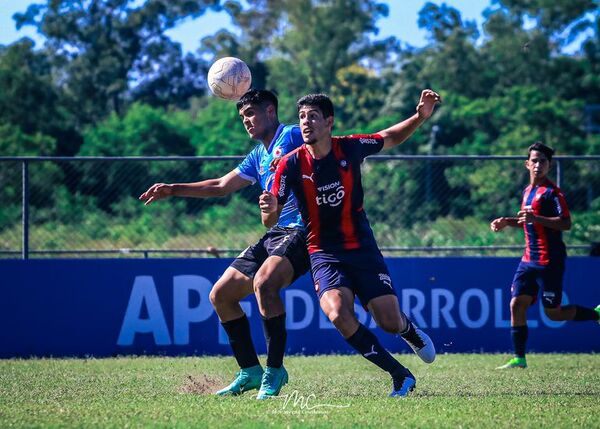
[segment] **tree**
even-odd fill
[[[2,152],[6,155],[53,155],[60,154],[71,155],[75,153],[81,141],[81,137],[77,131],[76,119],[67,108],[64,100],[53,81],[51,65],[48,57],[43,51],[35,50],[33,41],[25,38],[5,47],[0,47],[0,102],[0,124],[7,124],[18,129],[19,140],[40,143],[37,148],[26,145],[22,147],[14,146],[4,148],[9,152]]]
[[[181,103],[181,94],[197,94],[200,87],[191,79],[184,79],[186,60],[181,59],[181,48],[164,36],[164,32],[185,18],[199,16],[209,8],[219,8],[219,0],[148,0],[138,7],[130,7],[130,0],[52,0],[45,4],[32,4],[25,13],[14,15],[18,28],[28,24],[34,26],[47,37],[46,52],[51,61],[57,84],[71,103],[70,107],[84,124],[97,122],[111,112],[122,114],[125,101],[136,93],[130,94],[130,89],[142,84],[139,93],[141,97],[163,104],[171,95],[176,103]],[[193,88],[182,91],[180,87],[184,81]],[[170,90],[166,91],[161,81],[169,81]],[[172,88],[179,88],[174,95]],[[147,73],[152,67],[152,74]]]

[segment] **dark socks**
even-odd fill
[[[573,321],[595,321],[599,320],[599,316],[598,312],[593,309],[588,308],[577,305],[569,305],[562,308],[570,308],[574,307],[576,311],[574,316]]]
[[[511,327],[511,336],[516,357],[524,358],[525,356],[526,343],[528,336],[528,329],[527,324],[523,326],[515,326]]]
[[[400,334],[403,338],[420,349],[424,347],[425,345],[420,337],[416,334],[416,329],[413,323],[405,316],[405,318],[407,325],[406,329],[402,332]]]
[[[247,316],[245,315],[240,318],[226,322],[221,323],[227,334],[235,358],[240,368],[248,368],[254,366],[259,365],[259,361],[252,341],[249,322]]]
[[[285,325],[285,314],[267,319],[262,317],[263,328],[267,346],[267,366],[275,368],[279,368],[282,366],[287,336],[287,333]]]
[[[353,335],[346,339],[347,342],[364,357],[388,373],[393,374],[398,371],[400,371],[404,368],[397,360],[392,357],[390,353],[381,346],[376,336],[361,324],[359,324],[359,328]]]

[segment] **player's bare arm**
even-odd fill
[[[384,144],[383,148],[390,148],[402,143],[410,137],[416,130],[420,126],[432,115],[436,104],[441,102],[441,98],[439,94],[434,91],[426,88],[422,93],[414,115],[407,119],[389,128],[378,132],[384,138]]]
[[[243,178],[235,170],[230,172],[221,178],[204,180],[199,182],[166,184],[167,183],[157,183],[153,185],[138,198],[143,201],[147,205],[158,200],[173,196],[184,197],[202,198],[209,197],[221,197],[232,193],[251,184],[251,182]]]
[[[518,218],[514,217],[502,217],[494,219],[490,224],[491,231],[497,232],[503,229],[508,226],[516,228],[520,226],[518,222]]]
[[[570,217],[547,217],[536,215],[530,210],[520,210],[517,215],[518,223],[519,225],[536,223],[549,228],[557,230],[564,231],[571,229],[571,221]]]

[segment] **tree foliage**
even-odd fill
[[[274,89],[280,96],[280,118],[285,122],[296,122],[295,100],[308,92],[327,92],[336,105],[336,133],[379,131],[413,114],[421,89],[429,87],[441,93],[444,101],[431,120],[393,153],[438,154],[522,155],[528,145],[539,139],[555,147],[559,154],[583,155],[600,154],[600,136],[591,125],[600,126],[600,113],[593,117],[594,106],[600,105],[600,14],[596,0],[494,0],[486,11],[481,29],[449,4],[428,2],[419,13],[418,25],[428,33],[428,44],[419,49],[401,44],[398,39],[378,37],[378,22],[389,14],[386,4],[375,0],[145,0],[52,0],[31,6],[14,17],[17,27],[32,25],[46,38],[45,46],[37,47],[28,38],[0,48],[0,149],[3,155],[147,156],[156,155],[244,155],[254,146],[240,123],[234,104],[207,95],[204,75],[213,59],[228,55],[242,58],[252,69],[254,87]],[[421,170],[412,165],[393,166],[382,164],[369,167],[370,210],[388,216],[388,222],[377,229],[390,240],[419,238],[398,233],[394,227],[415,228],[424,221],[452,225],[455,219],[485,219],[511,211],[524,181],[521,165],[451,164],[438,161]],[[132,180],[120,176],[122,170],[110,165],[101,171],[55,165],[35,177],[34,186],[46,193],[44,219],[52,218],[52,205],[69,194],[67,206],[90,207],[122,217],[134,216],[127,208],[131,198],[159,178],[169,181],[218,177],[236,166],[233,162],[223,165],[200,163],[185,168],[162,165],[131,166]],[[164,33],[186,19],[196,18],[210,9],[230,15],[234,27],[203,38],[196,53],[183,54],[180,46]],[[589,184],[600,179],[597,166],[574,166],[566,173],[571,192],[586,204],[576,205],[577,211],[597,207],[599,189]],[[202,223],[234,218],[222,202],[215,201]],[[237,199],[230,210],[252,213],[255,195]],[[43,174],[56,178],[72,177],[66,185],[53,190],[44,181]],[[396,210],[393,200],[384,197],[391,187],[400,195],[407,212]],[[188,199],[172,210],[189,214],[198,209],[197,203]],[[16,213],[11,202],[0,213],[0,219],[8,219]],[[17,185],[2,190],[9,201],[19,194]],[[0,173],[5,180],[19,174]],[[444,241],[433,232],[431,242]],[[577,231],[577,237],[590,237],[585,231]]]

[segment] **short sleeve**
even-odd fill
[[[360,157],[361,161],[365,158],[370,155],[376,154],[382,150],[384,144],[384,140],[382,136],[378,134],[358,134],[356,135],[351,135],[345,138],[345,140],[350,140],[355,147],[355,149]]]
[[[564,195],[560,189],[557,188],[552,191],[551,198],[553,206],[556,210],[557,215],[563,218],[570,218],[570,213]]]
[[[259,179],[259,174],[257,166],[258,164],[256,150],[252,150],[238,166],[235,170],[242,178],[249,181],[253,184]]]

